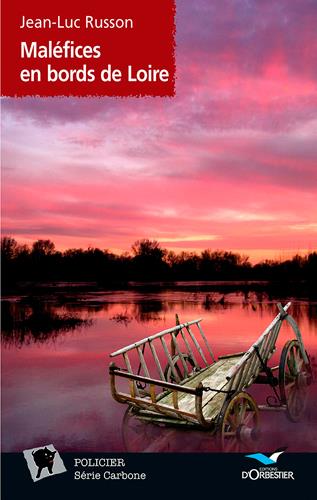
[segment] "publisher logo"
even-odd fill
[[[254,481],[259,479],[264,480],[268,479],[272,479],[295,480],[294,472],[290,470],[279,470],[277,466],[275,466],[280,456],[285,452],[286,448],[279,448],[269,456],[262,453],[257,453],[253,454],[245,455],[246,458],[250,458],[263,465],[263,466],[258,469],[254,468],[249,470],[243,470],[241,475],[242,479],[248,479]]]
[[[269,465],[277,463],[277,461],[280,455],[285,452],[286,448],[279,448],[281,449],[277,449],[274,453],[269,456],[262,454],[264,453],[259,453],[247,455],[244,455],[248,458],[252,458],[261,463],[265,465]]]
[[[58,452],[52,444],[37,448],[24,450],[23,453],[25,459],[32,478],[34,482],[38,481],[47,477],[65,472],[67,471],[62,460]]]

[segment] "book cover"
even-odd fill
[[[216,491],[228,496],[240,491],[290,494],[314,486],[313,466],[317,450],[316,362],[317,340],[316,279],[317,275],[316,226],[316,108],[317,4],[312,0],[158,0],[56,1],[52,4],[38,1],[2,0],[2,300],[2,448],[2,495],[5,500],[20,498],[82,498],[115,495],[179,495]]]

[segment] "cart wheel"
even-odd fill
[[[287,416],[291,421],[295,422],[299,421],[305,410],[307,397],[307,388],[310,383],[312,374],[310,365],[305,365],[300,348],[300,346],[297,340],[290,340],[285,345],[282,351],[279,367],[279,384],[282,403],[286,405]]]
[[[257,439],[259,435],[259,413],[257,405],[253,398],[248,393],[240,392],[227,402],[220,416],[220,442],[222,451],[231,452],[237,452],[250,449],[251,442]]]
[[[166,367],[164,373],[166,381],[179,383],[186,378],[185,376],[184,367],[179,355],[177,354],[172,357],[173,366],[177,375],[177,380],[175,377],[169,364]],[[182,356],[186,364],[189,375],[193,370],[195,366],[194,362],[191,356],[186,353],[182,353]]]

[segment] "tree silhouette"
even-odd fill
[[[32,253],[35,254],[43,256],[49,256],[54,254],[55,252],[55,245],[51,240],[47,240],[40,239],[36,241],[35,241],[32,246]]]
[[[156,240],[142,239],[136,241],[132,246],[132,251],[135,257],[148,257],[157,259],[161,261],[166,251],[161,248],[159,243]]]
[[[166,262],[162,261],[167,251],[160,247],[160,244],[156,240],[142,239],[143,240],[138,240],[131,246],[134,256],[133,261],[135,276],[144,280],[161,278],[162,279],[165,273],[167,266]]]
[[[47,239],[40,239],[34,242],[32,246],[22,245],[10,236],[4,236],[1,240],[2,266],[2,286],[4,292],[13,290],[22,282],[32,283],[52,281],[93,282],[103,287],[114,286],[124,286],[130,281],[158,281],[231,280],[260,280],[280,283],[289,289],[291,282],[299,283],[303,281],[308,283],[308,292],[311,296],[316,294],[315,285],[317,278],[317,252],[311,252],[304,256],[296,255],[292,258],[282,261],[268,259],[251,266],[247,256],[225,250],[203,250],[200,255],[194,252],[183,252],[177,253],[163,249],[158,241],[147,239],[137,240],[132,246],[132,252],[116,255],[106,250],[90,247],[86,250],[82,249],[68,249],[63,252],[57,251],[53,242]]]
[[[4,260],[8,261],[14,258],[15,257],[18,246],[18,245],[17,241],[13,238],[8,236],[5,236],[1,238],[1,255]]]

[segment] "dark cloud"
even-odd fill
[[[193,53],[199,54],[199,62],[214,64],[221,64],[226,67],[237,66],[241,72],[261,73],[264,65],[271,59],[272,55],[277,54],[283,58],[291,71],[317,76],[317,42],[316,35],[317,13],[317,2],[313,0],[229,0],[216,1],[202,0],[198,2],[182,2],[182,8],[178,9],[179,20],[178,25],[179,54],[185,58],[192,58]]]
[[[227,117],[224,124],[220,117],[220,126],[234,126],[241,118],[241,112],[245,111],[233,96],[217,101],[213,100],[214,89],[210,81],[205,82],[210,86],[207,93],[202,89],[208,69],[213,68],[225,71],[229,81],[233,73],[238,73],[242,79],[246,75],[266,78],[265,71],[266,67],[274,62],[285,66],[290,74],[302,78],[310,78],[316,82],[317,72],[317,2],[313,0],[179,0],[177,6],[177,97],[173,99],[153,99],[76,98],[45,99],[41,98],[3,99],[3,110],[10,113],[21,119],[26,116],[46,125],[56,122],[79,122],[83,120],[95,120],[108,123],[117,118],[121,119],[130,111],[149,117],[157,112],[164,113],[168,120],[172,121],[171,113],[178,114],[183,107],[188,110],[197,86],[204,95],[205,106],[209,106],[216,125],[219,115]],[[255,117],[255,126],[267,126],[268,114],[253,103],[251,95],[244,122],[250,123],[252,112]],[[302,118],[295,95],[294,102],[286,104],[286,115],[291,114],[293,109]],[[284,118],[283,111],[278,112],[278,106],[271,118],[272,127],[276,123],[280,125]],[[191,116],[191,123],[202,113],[193,109]],[[304,101],[302,113],[309,112]],[[313,102],[314,112],[316,112],[316,102]],[[222,109],[217,113],[218,106]]]

